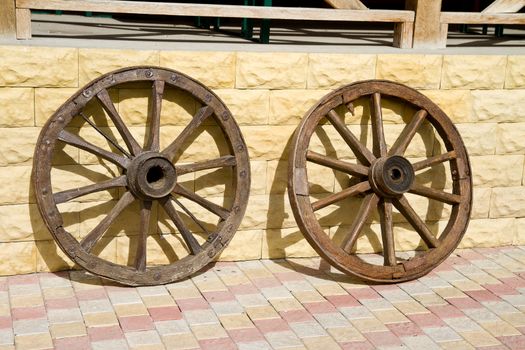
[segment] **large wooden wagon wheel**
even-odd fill
[[[388,81],[365,81],[346,86],[329,94],[308,112],[294,135],[289,165],[289,178],[288,191],[295,218],[302,232],[321,257],[345,273],[375,282],[399,282],[414,279],[427,273],[443,261],[458,245],[467,227],[471,210],[472,190],[470,167],[467,152],[458,131],[444,112],[425,96],[406,86]],[[320,225],[323,219],[319,214],[325,207],[342,205],[346,201],[355,201],[354,211],[344,215],[356,215],[338,241]],[[382,103],[384,99],[405,105],[413,111],[396,140],[390,142],[391,147],[386,147]],[[350,179],[342,189],[321,198],[311,196],[313,174],[311,168],[319,165],[344,174]],[[440,203],[451,212],[441,233],[432,230],[416,211],[408,198],[414,195]],[[409,160],[405,152],[425,122],[445,150],[428,154],[426,159]],[[341,159],[336,155],[324,154],[311,148],[312,138],[320,128],[331,129],[341,138],[353,157]],[[356,254],[356,242],[374,216],[379,220],[381,236],[378,240],[383,257],[372,259]],[[343,115],[349,112],[353,114],[355,105],[358,100],[370,108],[371,150],[366,147],[361,136],[350,130]],[[399,216],[418,234],[423,248],[407,256],[396,251],[395,236],[397,220],[393,220],[394,215]],[[441,176],[449,176],[452,190],[436,189],[417,182],[420,172],[441,166]]]
[[[202,84],[179,72],[155,67],[132,67],[107,74],[91,82],[65,102],[48,121],[41,132],[35,152],[33,181],[39,210],[48,228],[61,249],[77,264],[97,275],[129,285],[148,285],[168,283],[185,277],[199,270],[218,255],[232,238],[238,227],[246,209],[250,182],[250,171],[247,149],[240,131],[229,110],[217,96]],[[53,190],[53,158],[58,149],[66,145],[90,153],[107,164],[115,165],[119,170],[114,178],[85,186],[57,192]],[[135,215],[140,217],[139,237],[134,260],[125,264],[118,264],[98,256],[94,252],[94,248],[123,211],[132,207],[137,208]],[[119,192],[115,204],[91,231],[78,238],[65,230],[60,204],[70,202],[87,195],[117,188]],[[177,231],[188,252],[186,256],[162,266],[152,266],[148,265],[147,246],[148,235],[152,225],[156,228],[161,216],[154,216],[151,209],[154,205],[165,214]],[[110,91],[119,87],[151,89],[144,142],[138,141],[110,98]],[[179,134],[169,135],[168,147],[161,149],[161,114],[164,93],[170,87],[194,98],[196,112]],[[226,180],[232,187],[230,204],[220,205],[207,199],[182,185],[178,180],[182,175],[214,169],[230,169],[231,178]],[[184,147],[200,127],[212,122],[218,127],[229,150],[212,159],[189,162],[176,162]],[[82,112],[88,103],[95,103],[105,111],[108,125],[112,125],[114,132],[113,136]],[[181,204],[183,199],[201,207],[216,219],[215,230],[211,231],[198,221],[186,205]],[[109,147],[105,149],[88,141],[69,127],[76,123],[105,139]],[[191,219],[202,228],[207,239],[199,242],[187,223],[182,220],[183,216]],[[119,137],[124,141],[120,144],[115,140]]]

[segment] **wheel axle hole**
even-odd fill
[[[394,168],[390,170],[390,175],[391,179],[395,181],[399,181],[401,179],[402,175],[402,174],[401,170],[397,168]]]
[[[154,166],[149,169],[146,175],[146,180],[148,184],[155,188],[159,188],[162,187],[165,181],[164,172],[162,168],[162,167],[158,166]]]

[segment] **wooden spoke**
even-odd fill
[[[379,201],[379,198],[376,194],[372,193],[367,195],[363,201],[349,232],[344,239],[341,245],[342,249],[347,252],[350,253],[352,249],[355,245],[359,236],[359,234],[362,230],[366,222],[370,216],[373,210],[377,205]]]
[[[137,270],[141,272],[144,272],[146,268],[147,254],[147,240],[151,215],[152,201],[141,201],[140,218],[140,232],[134,265]]]
[[[213,113],[213,109],[208,106],[204,106],[196,113],[192,120],[173,142],[162,152],[168,159],[173,159],[176,153],[181,147],[185,141],[202,123],[206,119]]]
[[[392,211],[393,207],[390,199],[383,199],[379,204],[378,209],[380,218],[382,238],[383,247],[384,263],[385,266],[394,266],[397,264],[395,252],[395,245],[393,231],[393,222]]]
[[[423,169],[429,167],[448,161],[452,160],[457,158],[457,155],[455,151],[451,151],[444,154],[432,157],[418,162],[413,164],[413,167],[414,171],[418,171]]]
[[[236,166],[236,161],[235,157],[231,155],[227,155],[216,159],[199,162],[189,164],[177,165],[176,170],[178,175],[181,175],[194,172],[211,169],[232,166]]]
[[[418,184],[414,183],[409,191],[411,193],[426,197],[432,199],[445,203],[453,205],[461,203],[461,196],[449,193],[435,189],[427,187],[422,186]]]
[[[150,119],[151,117],[150,126],[150,134],[145,149],[148,150],[158,152],[160,149],[160,117],[165,84],[164,80],[157,80],[153,83],[151,101]]]
[[[347,188],[340,192],[335,194],[330,195],[311,204],[314,212],[324,208],[332,204],[340,201],[346,198],[358,195],[367,191],[371,189],[369,181],[365,181],[351,187]]]
[[[110,211],[107,215],[87,236],[83,238],[81,242],[81,246],[85,251],[89,253],[97,242],[98,242],[103,235],[122,211],[133,202],[135,198],[132,193],[128,191],[123,195],[117,203]]]
[[[376,158],[359,140],[349,129],[344,123],[340,116],[332,109],[326,116],[331,123],[333,125],[344,140],[352,150],[357,158],[360,162],[366,165],[370,165]]]
[[[125,169],[126,169],[131,161],[127,158],[123,157],[105,150],[88,142],[82,138],[69,132],[65,130],[61,130],[58,136],[58,139],[68,144],[79,148],[95,155],[99,157],[107,160]]]
[[[353,164],[326,156],[312,151],[308,151],[306,158],[310,161],[314,163],[328,167],[354,176],[359,177],[368,176],[369,168],[362,165],[357,164]]]
[[[224,220],[226,220],[230,214],[230,211],[200,196],[193,192],[188,190],[178,183],[174,188],[173,192],[182,196],[196,203],[218,216]]]
[[[429,248],[435,248],[439,247],[440,243],[438,239],[432,234],[427,226],[418,215],[411,206],[405,196],[403,196],[398,199],[394,199],[393,203],[400,212],[408,221],[411,225],[421,237]]]
[[[195,255],[199,253],[202,249],[200,245],[197,241],[193,235],[186,227],[172,203],[171,198],[168,197],[160,201],[163,208],[168,215],[171,219],[182,236],[189,249],[191,254]]]
[[[89,194],[106,190],[118,187],[123,187],[127,185],[127,178],[125,174],[116,178],[111,179],[97,184],[94,184],[74,189],[64,191],[54,194],[54,200],[56,204],[64,203],[71,200],[75,198],[81,197]]]
[[[110,98],[108,91],[104,89],[97,94],[98,101],[100,101],[104,109],[108,114],[124,141],[129,150],[133,155],[137,155],[141,152],[142,148],[140,146],[131,134],[129,130],[123,121]]]
[[[387,155],[387,146],[385,140],[383,125],[382,111],[381,106],[381,93],[374,93],[371,97],[371,120],[372,124],[373,144],[373,149],[375,157],[379,158]]]
[[[409,124],[407,124],[401,133],[388,153],[389,156],[398,155],[403,155],[416,133],[420,126],[427,116],[427,112],[424,110],[420,110],[416,112]]]

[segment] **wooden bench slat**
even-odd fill
[[[353,21],[364,22],[386,22],[401,23],[414,21],[414,12],[399,10],[371,10],[367,11],[359,10],[278,7],[267,7],[232,5],[215,5],[180,3],[157,3],[126,1],[69,0],[16,0],[16,8],[44,10],[85,11],[109,13],[143,14],[158,15],[185,16],[220,17],[301,20]]]
[[[461,12],[441,12],[441,23],[448,24],[525,24],[525,14],[505,14],[483,13]]]

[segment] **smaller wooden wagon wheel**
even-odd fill
[[[417,278],[427,273],[443,261],[457,246],[466,230],[470,216],[472,196],[471,172],[467,151],[457,130],[449,118],[428,98],[407,86],[387,81],[366,81],[349,85],[330,93],[307,113],[294,135],[289,163],[289,175],[288,192],[295,218],[302,232],[320,256],[345,273],[370,281],[381,282],[400,282]],[[387,147],[382,103],[384,99],[405,106],[414,112],[395,140],[390,140],[391,147]],[[432,229],[411,203],[409,198],[415,197],[437,202],[450,212],[448,219],[441,232]],[[345,175],[348,179],[340,191],[336,190],[321,198],[315,198],[311,192],[315,186],[315,174],[311,168],[320,166]],[[442,149],[427,155],[426,159],[410,159],[404,154],[417,133],[421,131],[423,124],[431,129]],[[356,254],[356,243],[374,217],[380,224],[377,230],[381,232],[377,240],[382,258]],[[312,140],[319,130],[326,134],[331,130],[340,138],[352,157],[341,157],[337,154],[312,150]],[[396,250],[396,227],[400,220],[394,220],[394,215],[415,231],[421,242],[418,250],[407,255]],[[327,231],[321,211],[331,206],[339,207],[346,216],[356,215],[338,240],[334,238],[333,227]],[[354,114],[355,103],[362,103],[370,109],[370,124],[359,125],[360,129],[365,129],[364,136],[352,131],[345,121],[344,113]],[[437,189],[418,182],[421,172],[441,166],[441,171],[433,177],[445,176],[451,180],[451,190]],[[366,147],[366,132],[370,128],[372,141],[370,149]],[[342,204],[349,201],[355,205],[349,209]]]
[[[154,67],[133,67],[116,71],[102,76],[85,86],[60,107],[43,128],[36,147],[33,178],[37,203],[43,219],[58,245],[75,263],[95,274],[127,285],[147,285],[162,284],[181,279],[199,270],[218,255],[231,240],[239,225],[246,209],[250,184],[250,170],[247,149],[239,128],[230,112],[221,100],[207,87],[183,74],[172,70]],[[96,157],[106,168],[110,165],[118,169],[113,178],[81,187],[57,191],[53,178],[54,160],[60,150],[65,147]],[[65,230],[61,204],[74,202],[88,195],[118,189],[114,204],[92,230],[76,235]],[[121,264],[97,255],[94,249],[123,212],[130,209],[137,210],[130,216],[140,218],[140,224],[135,227],[138,242],[126,264]],[[138,89],[150,89],[148,101],[149,109],[143,142],[133,133],[110,96],[116,89]],[[148,262],[148,235],[154,234],[162,213],[176,230],[187,255],[160,266],[151,266]],[[229,168],[230,178],[223,180],[231,186],[229,203],[219,204],[206,198],[178,181],[182,176],[203,171],[213,171]],[[186,125],[181,125],[179,134],[161,133],[164,128],[161,113],[168,88],[193,99],[196,112]],[[209,160],[178,162],[181,153],[199,130],[210,123],[214,124],[227,149],[217,156],[211,155]],[[216,223],[212,231],[200,222],[182,202],[183,200],[204,210]],[[89,119],[84,112],[87,104],[95,104],[102,112],[104,121]],[[104,142],[105,148],[83,137],[81,131],[86,128]],[[201,227],[206,239],[199,242],[188,224],[188,220]],[[166,147],[160,148],[166,134]],[[129,228],[132,223],[124,222],[124,226]]]

